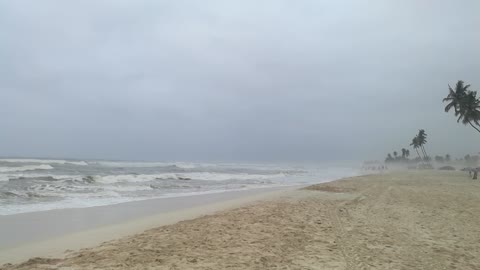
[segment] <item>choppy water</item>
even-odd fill
[[[262,164],[212,164],[190,163],[134,162],[99,161],[82,161],[27,159],[0,159],[0,215],[5,215],[64,208],[78,208],[113,204],[131,201],[165,197],[184,196],[247,189],[315,183],[327,181],[359,174],[359,170],[353,166],[311,165],[307,166]]]

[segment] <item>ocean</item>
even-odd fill
[[[53,160],[41,159],[0,159],[0,215],[6,215],[66,208],[80,208],[114,204],[147,199],[185,196],[241,190],[283,186],[303,185],[323,182],[361,174],[360,167],[353,163],[337,164],[313,164],[306,165],[266,164],[204,163],[185,163],[106,161]]]

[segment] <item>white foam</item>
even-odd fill
[[[134,162],[114,161],[98,161],[100,162],[96,162],[96,164],[107,167],[145,167],[143,168],[152,167],[160,167],[171,166],[175,164],[173,164],[160,162]]]
[[[101,183],[104,184],[109,184],[125,182],[144,182],[151,181],[156,179],[156,175],[110,175],[106,176],[95,176],[94,178],[95,182]]]
[[[216,181],[239,180],[263,180],[277,178],[283,178],[286,176],[283,174],[261,175],[257,174],[237,174],[217,173],[202,172],[198,173],[169,173],[146,175],[148,174],[134,175],[120,175],[98,176],[93,177],[97,183],[109,184],[121,182],[145,182],[157,180],[195,180]]]
[[[34,204],[7,205],[0,208],[0,215],[9,215],[23,213],[43,211],[58,209],[73,208],[82,208],[100,206],[117,204],[122,203],[139,200],[143,200],[140,198],[118,197],[110,197],[108,198],[69,198],[60,202],[42,202]]]
[[[162,167],[175,166],[179,168],[186,169],[192,169],[200,167],[215,166],[214,164],[200,163],[174,162],[135,162],[115,161],[99,161],[94,163],[96,164],[107,167],[134,167],[141,168],[158,167]]]
[[[141,191],[152,190],[152,187],[148,186],[104,186],[103,189],[105,190],[109,190],[119,192],[130,192]]]
[[[37,180],[41,178],[45,178],[50,177],[56,180],[61,181],[67,180],[82,181],[84,177],[85,176],[79,175],[56,175],[45,173],[47,174],[32,173],[28,173],[30,172],[24,173],[19,172],[15,173],[12,173],[0,174],[0,181],[8,181],[11,179],[18,179],[22,178],[31,179],[35,179]],[[1,171],[1,166],[0,169]]]
[[[0,159],[1,162],[18,163],[31,163],[50,164],[60,164],[64,165],[65,164],[69,164],[83,166],[87,166],[88,164],[87,162],[83,161],[76,161],[58,160],[38,159]]]
[[[45,164],[41,164],[43,165],[31,165],[16,167],[0,167],[0,173],[15,172],[31,171],[38,170],[50,170],[54,168],[52,166]]]
[[[7,191],[16,191],[17,183],[20,191],[26,196],[31,196],[28,192],[48,197],[58,197],[38,199],[32,198],[27,201],[6,200],[0,209],[0,215],[68,208],[79,208],[113,204],[125,202],[157,198],[187,196],[238,190],[268,187],[318,183],[360,174],[357,170],[348,166],[341,167],[321,164],[309,166],[305,165],[298,167],[276,165],[214,164],[186,163],[172,163],[150,162],[145,163],[131,162],[107,162],[105,166],[118,167],[127,167],[123,172],[136,171],[145,174],[131,174],[111,175],[118,171],[107,168],[99,168],[99,162],[88,162],[88,165],[95,165],[92,170],[88,168],[77,168],[79,175],[68,175],[72,170],[62,170],[62,166],[55,166],[54,171],[46,170],[53,168],[48,164],[19,164],[25,166],[7,167],[0,167],[0,181],[7,181],[11,179],[25,177],[28,183],[22,183],[23,178],[5,185]],[[128,170],[128,167],[154,167],[173,165],[184,168],[195,168],[202,166],[197,172],[177,172],[182,170],[168,168],[140,170],[142,169]],[[82,181],[91,174],[94,182]],[[49,179],[42,181],[41,177],[51,177],[57,180]],[[47,171],[28,171],[27,169],[40,169]]]
[[[275,178],[283,178],[286,176],[283,174],[271,174],[267,175],[253,174],[247,174],[245,173],[239,174],[217,173],[203,172],[198,173],[191,173],[177,174],[177,179],[183,178],[186,179],[200,180],[215,181],[239,180],[263,180]]]

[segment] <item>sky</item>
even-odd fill
[[[285,1],[281,0],[245,1],[203,0],[148,1],[100,0],[70,1],[0,0],[0,156],[43,157],[183,161],[314,161],[383,159],[387,153],[407,146],[420,127],[428,133],[427,151],[432,155],[449,153],[455,157],[479,152],[480,134],[470,127],[457,124],[455,116],[444,112],[442,100],[448,93],[448,84],[454,85],[460,79],[472,85],[472,90],[480,90],[480,1],[400,0]]]

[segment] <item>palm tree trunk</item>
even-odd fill
[[[421,159],[421,157],[419,153],[418,148],[415,148],[416,151],[419,158]]]
[[[480,130],[476,127],[469,121],[468,123],[475,129],[479,132],[480,132]]]
[[[422,160],[426,160],[425,159],[426,156],[422,145],[419,146],[419,147],[423,157],[422,156]]]
[[[426,160],[428,157],[427,153],[423,145],[422,144],[422,148],[425,158]]]

